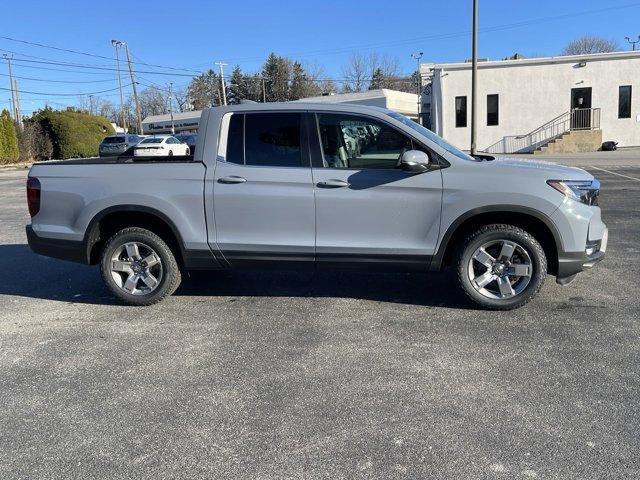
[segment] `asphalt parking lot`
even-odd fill
[[[0,170],[0,478],[263,478],[488,478],[591,479],[640,477],[640,289],[640,167],[608,166],[589,168],[602,182],[602,214],[611,231],[607,260],[562,288],[550,277],[538,298],[520,310],[505,313],[473,310],[456,292],[446,277],[390,274],[216,273],[188,278],[176,295],[151,308],[121,307],[103,288],[97,269],[37,256],[29,251],[23,229],[28,220],[24,196],[25,170]]]

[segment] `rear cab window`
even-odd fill
[[[229,122],[225,160],[230,163],[243,164],[249,166],[293,167],[303,167],[301,132],[301,114],[296,112],[265,112],[263,113],[232,113]]]

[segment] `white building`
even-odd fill
[[[173,114],[173,125],[175,133],[196,133],[197,131],[202,110],[197,111],[177,112]],[[144,134],[150,134],[171,133],[172,129],[172,122],[170,113],[161,115],[152,115],[145,118],[142,122],[142,129]]]
[[[499,153],[503,151],[531,151],[574,130],[594,131],[590,139],[611,140],[619,142],[619,146],[640,146],[640,52],[614,52],[614,53],[478,62],[477,149]],[[471,63],[453,63],[449,64],[421,64],[421,75],[425,87],[422,99],[426,125],[459,148],[470,149],[471,101]]]
[[[361,92],[345,93],[303,98],[298,101],[303,102],[336,103],[349,103],[363,105],[376,106],[390,109],[414,119],[418,119],[418,95],[416,94],[387,89],[377,89]]]

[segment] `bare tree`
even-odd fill
[[[369,71],[369,63],[365,57],[359,53],[353,53],[350,57],[347,64],[343,68],[342,72],[345,79],[343,90],[347,92],[360,92],[366,89],[368,83]]]
[[[576,55],[611,52],[621,49],[616,41],[597,36],[585,35],[585,36],[572,40],[565,48],[562,52],[562,55]]]
[[[173,95],[178,108],[180,112],[189,111],[191,108],[188,89],[186,86],[181,88],[175,88],[173,91]]]

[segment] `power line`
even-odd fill
[[[45,82],[56,83],[103,83],[115,81],[115,78],[112,78],[104,80],[86,80],[82,81],[74,80],[58,80],[39,78],[29,77],[15,76],[14,74],[13,78],[24,80]],[[8,76],[8,74],[4,74],[0,73],[0,76]]]
[[[0,39],[1,39],[24,44],[69,53],[91,57],[104,59],[108,60],[112,60],[112,58],[107,56],[86,52],[58,47],[41,43],[28,41],[0,35]],[[192,71],[194,70],[177,67],[173,67],[164,65],[153,64],[142,62],[131,62],[141,65],[157,68],[163,68],[171,70],[186,71]]]
[[[39,92],[27,91],[21,90],[20,94],[48,95],[47,96],[72,97],[94,95],[114,91],[119,89],[117,88],[113,88],[105,90],[93,92],[84,92],[73,94],[64,94],[48,92]],[[0,87],[0,90],[7,91],[11,90],[7,88]],[[130,84],[124,86],[130,86]]]

